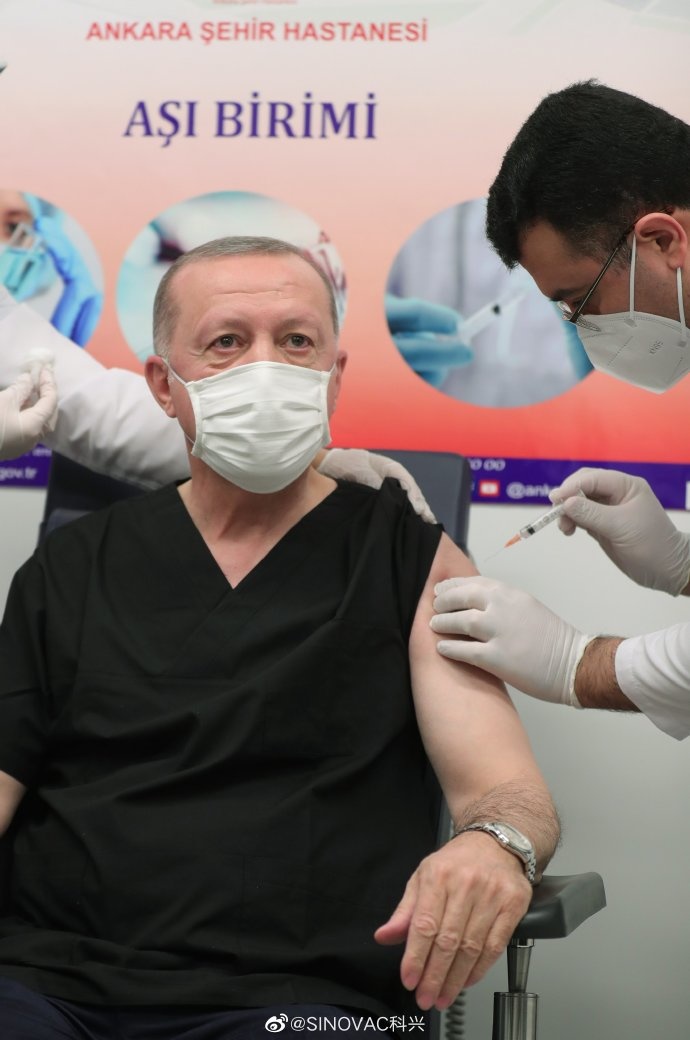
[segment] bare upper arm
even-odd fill
[[[10,775],[0,770],[0,835],[4,834],[9,826],[20,803],[26,791],[26,787]]]
[[[435,650],[439,636],[428,626],[433,613],[434,586],[445,578],[475,574],[477,570],[447,536],[443,535],[415,616],[409,646],[413,693],[419,727],[427,752],[441,784],[453,818],[457,820],[466,806],[500,784],[522,780],[546,788],[532,753],[527,735],[503,684],[487,672],[443,657]]]

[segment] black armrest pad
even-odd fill
[[[565,937],[577,928],[580,924],[606,906],[606,899],[603,881],[599,874],[590,872],[582,874],[566,876],[544,876],[540,884],[535,887],[529,909],[514,932],[514,939],[536,939]]]

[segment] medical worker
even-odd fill
[[[30,301],[35,308],[49,318],[55,328],[81,347],[88,342],[102,310],[103,299],[82,256],[65,230],[63,216],[53,205],[34,195],[0,188],[0,281],[18,302]]]
[[[659,394],[690,372],[690,341],[685,318],[690,309],[690,127],[665,111],[635,97],[592,82],[576,84],[545,98],[525,123],[509,149],[488,196],[487,230],[494,247],[509,268],[522,263],[546,296],[559,303],[565,319],[576,326],[591,361],[597,369]],[[690,622],[632,638],[594,637],[581,633],[528,594],[487,578],[454,579],[438,585],[432,627],[443,637],[437,647],[444,656],[479,666],[535,698],[573,706],[644,712],[661,730],[681,740],[690,734]],[[566,508],[560,527],[569,535],[579,526],[590,533],[620,570],[638,584],[673,595],[690,594],[690,538],[676,529],[645,481],[616,471],[584,469],[573,474],[550,496]]]

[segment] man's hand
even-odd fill
[[[392,945],[407,941],[401,967],[401,979],[407,990],[415,990],[417,1003],[422,1010],[447,1008],[463,988],[479,981],[504,950],[530,903],[532,890],[519,859],[505,850],[489,835],[478,831],[460,835],[423,860],[408,882],[402,900],[389,920],[375,931],[374,938],[383,945]]]
[[[377,489],[387,477],[397,479],[405,491],[415,512],[428,522],[434,523],[435,519],[420,489],[412,477],[403,466],[389,458],[360,449],[340,449],[334,448],[324,453],[320,461],[317,459],[318,471],[324,475],[336,479],[345,479]]]
[[[10,386],[0,392],[0,459],[13,459],[33,448],[37,442],[54,428],[57,411],[57,392],[51,369],[45,366],[40,369],[37,387],[30,372],[25,372]],[[32,395],[37,390],[39,396],[35,404],[25,407]]]
[[[434,632],[459,638],[445,638],[437,643],[437,650],[442,656],[481,668],[527,694],[542,700],[580,706],[574,695],[575,674],[585,648],[591,639],[560,618],[539,601],[527,593],[486,577],[448,578],[436,586],[433,607],[436,614],[429,623]]]
[[[639,585],[677,595],[687,589],[690,581],[690,540],[687,534],[678,531],[645,480],[613,470],[582,468],[567,478],[562,485],[551,492],[551,501],[564,503],[564,513],[558,523],[565,534],[572,534],[576,527],[581,527],[594,537],[615,565]],[[586,497],[578,496],[580,488]]]

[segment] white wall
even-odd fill
[[[555,874],[597,869],[605,879],[609,906],[567,939],[536,943],[530,986],[540,994],[540,1040],[651,1040],[687,1040],[690,1016],[690,883],[687,796],[690,789],[690,746],[662,735],[646,719],[585,712],[542,704],[516,693],[515,698],[564,820],[564,842],[550,869]],[[568,540],[553,528],[484,562],[488,556],[535,513],[528,507],[473,506],[469,546],[483,573],[523,586],[586,632],[632,634],[690,618],[690,599],[676,600],[635,587],[613,567],[590,538],[580,532]],[[0,559],[0,604],[4,602],[11,575],[32,550],[43,505],[43,493],[34,490],[0,489],[3,547]],[[492,991],[505,989],[505,969],[503,960],[468,996],[468,1037],[472,1040],[490,1040]],[[673,515],[677,525],[690,530],[690,516]]]

